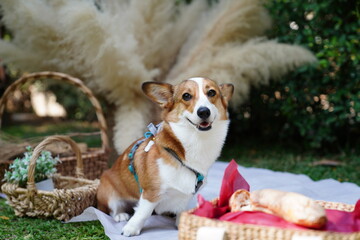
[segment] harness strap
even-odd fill
[[[138,176],[135,170],[135,168],[133,164],[129,164],[128,168],[131,173],[133,174],[136,181],[138,185],[140,193],[142,193],[143,190],[140,185]]]
[[[138,176],[134,164],[134,158],[136,151],[143,142],[147,139],[151,137],[156,135],[157,132],[160,125],[160,124],[156,125],[156,126],[151,123],[148,126],[149,131],[144,134],[144,138],[137,141],[133,146],[130,151],[128,155],[130,162],[128,167],[129,171],[133,174],[136,181],[139,187],[140,194],[144,190],[141,188]],[[186,165],[182,160],[176,153],[175,151],[170,148],[164,147],[165,150],[171,155],[184,167],[185,167],[194,173],[196,177],[195,190],[195,194],[203,184],[204,179],[204,175],[192,168]]]
[[[140,139],[142,140],[138,140],[133,146],[131,150],[128,155],[128,158],[132,161],[134,158],[135,153],[138,148],[146,139]]]
[[[139,187],[140,194],[143,190],[140,185],[138,175],[136,172],[136,170],[134,164],[134,158],[136,151],[143,142],[147,139],[153,136],[155,136],[160,125],[161,124],[155,125],[151,123],[147,126],[149,130],[149,131],[144,134],[144,138],[137,141],[133,146],[130,151],[128,155],[130,162],[128,166],[129,171],[133,174],[136,181]]]
[[[196,177],[197,181],[195,185],[195,194],[199,189],[203,184],[204,176],[204,175],[199,172],[196,170],[184,164],[184,163],[181,159],[176,153],[175,151],[170,148],[164,147],[164,149],[178,161],[184,167],[185,167],[194,173]]]

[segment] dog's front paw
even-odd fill
[[[140,234],[141,228],[137,226],[135,226],[131,224],[127,223],[123,228],[122,231],[122,235],[129,237],[131,236],[135,236]]]

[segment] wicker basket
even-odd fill
[[[95,205],[96,197],[96,193],[99,182],[98,180],[89,180],[84,178],[83,169],[83,162],[80,151],[75,142],[67,136],[51,136],[42,141],[34,150],[32,158],[31,157],[28,173],[28,180],[26,188],[19,187],[18,184],[6,183],[2,185],[2,191],[7,195],[10,206],[12,206],[17,216],[44,217],[52,217],[61,220],[67,220],[82,213],[85,208]],[[36,160],[47,145],[56,141],[68,142],[75,153],[77,161],[76,172],[77,177],[66,176],[62,176],[59,174],[55,174],[52,178],[54,182],[55,189],[52,191],[37,190],[35,185],[34,178]]]
[[[30,83],[39,79],[57,79],[71,84],[80,89],[89,99],[95,109],[95,110],[99,124],[102,143],[102,148],[89,148],[87,152],[82,154],[82,158],[84,161],[84,167],[85,177],[88,179],[98,179],[103,171],[108,168],[108,160],[107,153],[109,148],[109,144],[107,134],[107,127],[101,106],[91,90],[84,85],[82,81],[66,74],[54,72],[39,72],[25,75],[20,78],[8,87],[0,100],[0,127],[1,125],[1,121],[6,102],[9,96],[14,93],[14,91],[26,83]],[[56,167],[59,173],[65,176],[75,176],[76,156],[60,157],[61,163]],[[13,161],[10,159],[0,159],[0,185],[5,172]]]
[[[198,229],[202,227],[207,227],[222,228],[226,229],[226,239],[233,240],[290,240],[295,239],[300,236],[307,237],[318,237],[315,239],[328,240],[360,240],[360,232],[352,233],[342,233],[311,230],[297,230],[263,226],[246,224],[241,224],[201,217],[192,214],[195,209],[182,213],[180,218],[179,227],[179,240],[195,240],[196,238]],[[316,201],[326,209],[332,209],[350,212],[354,210],[354,205],[321,201]],[[218,200],[216,199],[211,202],[215,205]]]

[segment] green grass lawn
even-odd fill
[[[355,153],[349,153],[320,155],[310,152],[305,152],[290,148],[284,145],[272,143],[261,143],[256,139],[249,139],[248,141],[241,143],[234,144],[230,143],[225,145],[222,156],[220,158],[221,161],[229,161],[234,158],[240,166],[265,168],[277,171],[284,171],[308,175],[314,180],[332,178],[342,182],[346,181],[353,182],[360,185],[360,155]],[[56,220],[28,218],[27,217],[21,218],[15,216],[11,208],[2,199],[0,202],[0,239],[102,239],[106,239],[102,225],[97,221],[66,224]],[[16,128],[7,128],[3,129],[6,133],[18,136],[24,136],[21,132],[25,130],[30,131],[29,136],[36,134],[49,135],[56,133],[62,133],[71,128],[73,132],[73,126],[58,124],[55,126],[50,125],[48,128],[40,125],[39,128],[32,127]],[[314,161],[329,160],[335,161],[339,165],[334,166],[322,165],[314,165]],[[75,130],[81,132],[81,126],[87,126],[82,124]]]
[[[95,221],[76,223],[63,223],[57,220],[31,218],[25,217],[21,218],[15,216],[12,209],[6,204],[4,199],[0,199],[0,239],[12,240],[31,240],[36,239],[43,240],[52,239],[77,240],[75,239],[83,240],[90,239],[94,240],[99,239],[108,239],[105,234],[102,226],[99,221]]]

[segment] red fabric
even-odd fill
[[[288,222],[279,217],[261,212],[250,212],[245,211],[241,212],[233,212],[235,213],[228,212],[218,218],[219,220],[239,223],[246,224],[250,224],[268,226],[283,228],[296,229],[309,229],[304,227]],[[360,218],[355,217],[355,212],[347,212],[335,210],[326,210],[326,214],[328,220],[324,228],[316,230],[319,230],[349,233],[360,231]],[[357,202],[360,203],[360,200]],[[359,209],[356,210],[359,211]]]
[[[302,229],[307,229],[304,227],[302,227],[291,223],[286,221],[283,219],[277,216],[260,212],[242,211],[244,212],[235,212],[233,213],[229,212],[223,215],[219,218],[217,219],[224,221],[228,221],[238,223],[259,225],[277,227],[281,228]]]
[[[244,189],[248,191],[250,191],[250,187],[246,180],[241,176],[237,169],[238,167],[237,163],[233,159],[229,164],[225,170],[221,186],[218,205],[221,206],[228,206],[229,199],[234,192],[239,189]]]
[[[278,227],[280,228],[301,229],[307,229],[307,228],[290,223],[279,217],[261,212],[248,212],[246,211],[233,213],[229,212],[228,201],[233,192],[239,189],[243,189],[250,190],[250,186],[238,171],[236,162],[233,159],[229,164],[225,171],[219,197],[218,203],[214,206],[211,202],[207,201],[200,195],[198,195],[198,201],[199,207],[194,212],[194,214],[199,216],[218,219],[223,221],[227,221],[239,223]],[[347,232],[347,233],[360,231],[360,198],[356,204],[353,212],[347,212],[335,210],[326,210],[326,213],[328,221],[324,228],[318,230],[322,230],[338,232]]]
[[[206,201],[199,193],[198,197],[198,201],[199,207],[195,210],[193,214],[204,217],[211,218],[218,218],[225,214],[229,209],[228,205],[223,207],[213,206],[212,202]]]

